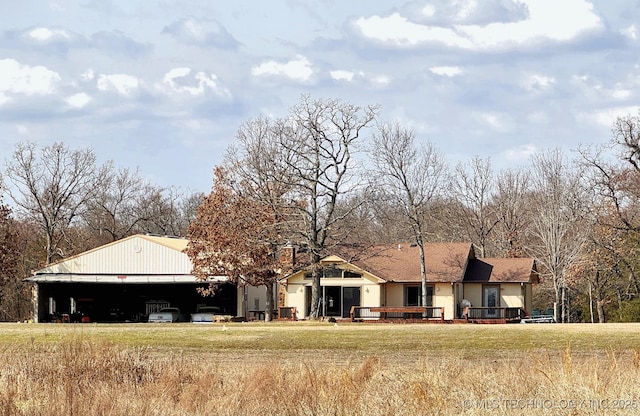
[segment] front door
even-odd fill
[[[343,306],[342,317],[346,318],[350,316],[351,308],[353,306],[360,306],[360,295],[361,297],[360,287],[343,287]]]
[[[342,304],[342,287],[338,286],[324,286],[324,316],[335,317],[340,317],[342,310],[341,306]]]
[[[500,306],[500,286],[483,286],[483,306],[489,308],[485,310],[486,318],[494,318],[498,317],[498,310],[491,308],[496,308]]]

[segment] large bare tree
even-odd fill
[[[494,199],[496,214],[499,221],[497,226],[501,237],[497,241],[497,248],[502,252],[499,254],[508,257],[522,257],[525,242],[524,240],[530,221],[530,201],[529,174],[523,170],[506,169],[498,174]]]
[[[546,274],[551,277],[554,287],[556,306],[556,315],[561,322],[568,322],[567,293],[568,288],[567,281],[569,271],[579,261],[583,245],[586,240],[586,230],[584,225],[585,199],[580,175],[575,165],[569,162],[559,148],[535,154],[532,163],[532,214],[529,249],[531,253],[543,267]]]
[[[104,236],[105,241],[115,241],[127,236],[136,231],[136,227],[143,219],[138,213],[144,199],[152,186],[143,180],[138,171],[127,168],[116,169],[110,164],[105,176],[104,181],[99,184],[95,198],[89,202],[88,207],[84,214],[84,218],[87,226],[100,236]]]
[[[446,164],[442,156],[431,142],[427,142],[420,146],[415,142],[415,135],[413,131],[396,123],[395,125],[381,124],[374,135],[371,156],[375,169],[376,187],[379,191],[382,200],[389,201],[400,209],[403,222],[411,231],[411,236],[419,248],[421,269],[422,306],[427,306],[427,296],[426,259],[424,250],[428,221],[428,212],[430,202],[441,193],[446,173]]]
[[[321,290],[319,262],[329,246],[339,242],[344,233],[340,232],[341,223],[358,204],[340,205],[349,192],[355,192],[359,186],[355,175],[354,154],[363,130],[374,120],[376,107],[363,108],[338,100],[314,99],[304,95],[287,117],[276,119],[256,119],[244,124],[238,132],[238,140],[230,158],[240,168],[245,179],[254,183],[254,189],[262,191],[262,200],[276,207],[283,215],[282,224],[283,235],[294,243],[304,247],[308,255],[308,261],[312,268],[312,290],[310,310],[310,318],[318,318],[320,311]]]
[[[449,190],[452,201],[450,215],[452,224],[458,223],[462,227],[463,232],[479,248],[479,257],[487,257],[489,249],[489,239],[499,222],[499,218],[496,212],[496,207],[493,203],[495,181],[490,160],[473,157],[468,164],[458,163],[451,178]]]
[[[70,228],[84,211],[89,203],[95,196],[100,183],[103,179],[105,169],[96,164],[96,157],[90,148],[71,150],[62,143],[56,143],[38,150],[34,143],[27,142],[16,145],[12,160],[6,163],[6,176],[13,185],[8,187],[8,192],[18,208],[18,213],[37,223],[45,236],[46,263],[64,257],[63,243]]]

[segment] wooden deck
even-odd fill
[[[352,306],[350,313],[350,322],[377,322],[430,323],[437,323],[460,324],[464,323],[487,324],[495,324],[518,323],[527,315],[523,309],[516,307],[470,307],[465,310],[462,318],[444,320],[444,307],[397,306],[381,306],[377,307],[357,306]]]
[[[402,306],[381,306],[377,307],[357,306],[352,306],[350,313],[351,322],[364,322],[368,321],[383,322],[444,322],[444,307],[438,307]]]
[[[472,323],[488,324],[501,323],[519,323],[526,316],[526,312],[522,308],[516,307],[469,307],[462,313],[466,313],[465,319]]]

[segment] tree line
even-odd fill
[[[185,236],[188,225],[195,216],[195,212],[204,195],[196,192],[189,193],[177,188],[166,188],[155,185],[143,177],[140,170],[117,166],[111,161],[99,165],[92,148],[71,149],[60,142],[39,148],[32,141],[16,144],[12,157],[5,161],[0,183],[2,191],[0,202],[0,269],[2,273],[0,285],[0,320],[9,321],[29,319],[32,310],[30,287],[22,282],[32,271],[51,263],[133,234],[142,233],[177,236]]]
[[[319,259],[347,246],[355,256],[379,244],[409,242],[422,247],[429,241],[471,241],[479,257],[535,257],[543,283],[535,288],[534,308],[555,310],[561,322],[640,321],[637,243],[640,230],[640,116],[623,115],[613,124],[610,141],[598,147],[582,147],[568,155],[559,149],[545,149],[535,153],[524,166],[495,171],[489,158],[476,157],[452,166],[433,142],[416,136],[411,127],[379,120],[379,106],[362,107],[337,99],[315,99],[305,95],[282,117],[259,116],[242,122],[223,160],[214,170],[212,190],[208,195],[161,188],[146,182],[137,170],[115,167],[111,162],[98,166],[90,149],[71,150],[61,143],[39,149],[29,142],[18,145],[3,174],[5,195],[13,201],[14,211],[4,208],[1,224],[3,241],[16,240],[1,261],[5,272],[3,288],[27,275],[30,269],[138,232],[187,236],[191,240],[187,250],[198,277],[221,273],[240,283],[265,284],[272,300],[276,280],[289,271],[282,267],[281,257],[288,248],[297,247],[299,265],[310,265],[312,284],[312,316],[318,316],[321,273]],[[420,249],[424,284],[428,254]],[[2,311],[13,308],[5,298],[4,289],[0,304]]]

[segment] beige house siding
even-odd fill
[[[404,302],[404,284],[394,284],[390,283],[386,285],[386,299],[385,306],[402,306]]]
[[[501,284],[500,289],[501,296],[500,305],[502,307],[524,307],[524,298],[521,285],[519,284]]]
[[[478,283],[465,283],[463,293],[463,299],[467,299],[471,303],[472,307],[481,307],[483,302],[482,301],[482,284]]]
[[[286,292],[285,303],[288,307],[295,307],[297,312],[298,317],[304,317],[306,309],[305,295],[305,291],[304,289],[305,285],[301,284],[293,284],[289,283],[286,288]]]
[[[381,306],[383,297],[382,298],[383,289],[383,285],[373,284],[366,284],[362,286],[361,297],[361,306]]]
[[[531,285],[522,285],[519,283],[500,283],[500,307],[521,307],[530,312],[531,298]],[[464,283],[464,298],[470,301],[473,307],[482,307],[483,305],[483,284],[479,283]],[[497,284],[488,284],[496,286]]]
[[[532,285],[525,285],[525,304],[524,308],[527,313],[527,314],[531,314],[532,310],[532,300],[533,296],[532,289]]]
[[[444,307],[444,319],[450,320],[454,319],[455,311],[456,309],[455,304],[454,289],[454,285],[450,283],[439,283],[435,285],[433,302],[433,306]]]
[[[345,277],[331,278],[321,278],[321,287],[356,287],[360,288],[360,306],[381,306],[383,289],[378,279],[360,270],[350,269],[363,275],[359,278],[349,278]],[[296,308],[298,318],[306,318],[306,314],[309,308],[307,302],[306,291],[311,287],[312,283],[311,279],[304,279],[305,272],[302,271],[295,274],[288,279],[285,288],[285,305]]]

